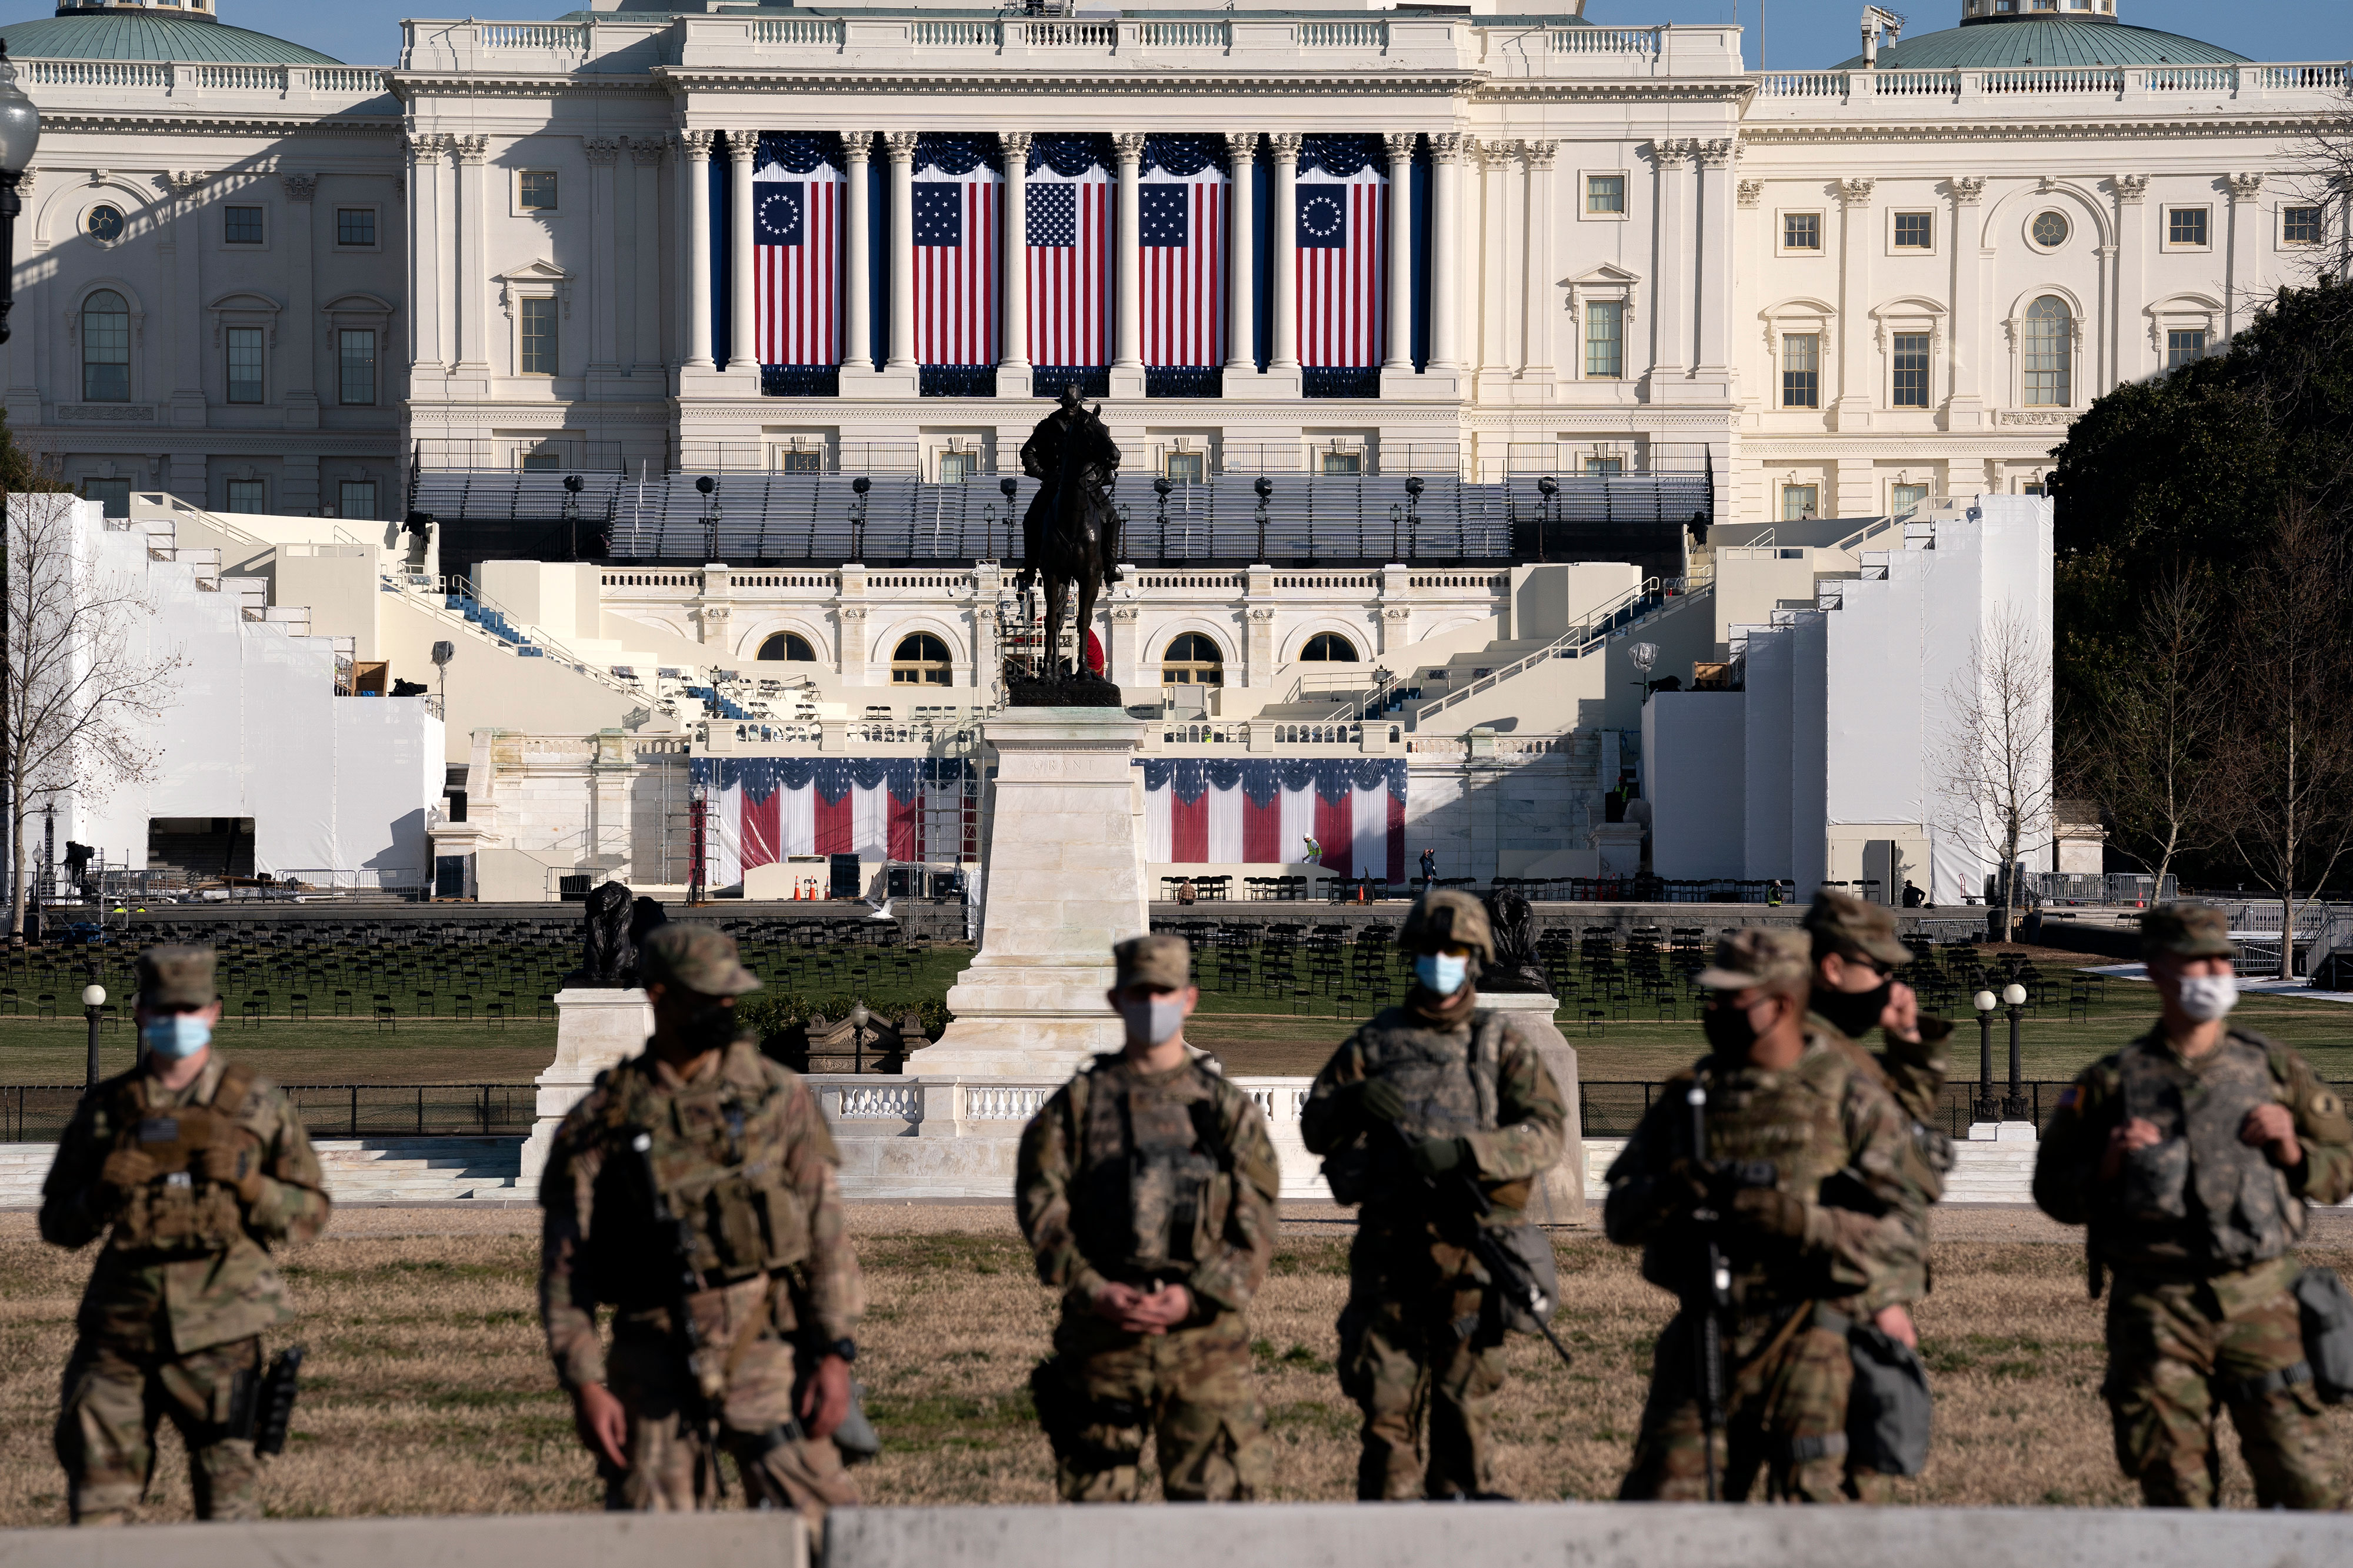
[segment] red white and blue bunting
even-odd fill
[[[1145,787],[1145,860],[1147,864],[1272,865],[1304,861],[1312,839],[1325,870],[1348,877],[1369,876],[1401,883],[1406,876],[1405,812],[1408,773],[1405,761],[1202,760],[1143,760]]]

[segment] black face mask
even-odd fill
[[[714,1002],[690,1015],[681,1026],[679,1034],[685,1042],[700,1050],[723,1049],[734,1040],[739,1030],[733,1006]]]
[[[1749,1020],[1747,1009],[1728,1005],[1711,1005],[1704,1010],[1701,1020],[1704,1036],[1716,1054],[1728,1058],[1736,1058],[1746,1055],[1757,1038],[1757,1032]]]
[[[1858,1039],[1877,1025],[1888,1003],[1893,982],[1883,978],[1874,989],[1862,993],[1847,993],[1817,986],[1811,994],[1810,1008],[1850,1038]]]

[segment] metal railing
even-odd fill
[[[1419,729],[1438,714],[1550,659],[1583,658],[1600,647],[1614,632],[1626,628],[1673,592],[1676,584],[1654,576],[1598,605],[1578,623],[1542,647],[1418,710],[1415,721]]]
[[[1671,1088],[1666,1081],[1587,1079],[1578,1083],[1580,1134],[1587,1138],[1617,1138],[1630,1136],[1646,1114]],[[1980,1118],[1983,1081],[1976,1077],[1956,1077],[1946,1083],[1938,1096],[1933,1122],[1950,1138],[1962,1139],[1973,1121],[2000,1119],[1999,1103],[2010,1094],[2006,1074],[1994,1079],[1991,1096],[1997,1103],[1993,1118]],[[2073,1086],[2073,1079],[2026,1079],[2019,1085],[2028,1119],[2040,1128],[2057,1107],[2061,1095]],[[2338,1082],[2332,1086],[2341,1093],[2353,1090],[2353,1083]],[[1679,1115],[1683,1110],[1678,1100],[1674,1108]],[[1695,1042],[1699,1034],[1695,1026],[1692,1032]]]
[[[2140,907],[2173,901],[2179,896],[2178,879],[2168,874],[2159,891],[2152,877],[2139,874],[2025,873],[2026,888],[2045,904],[2112,905]],[[2271,929],[2277,930],[2277,916],[2275,909]]]
[[[532,1083],[473,1083],[415,1084],[282,1084],[307,1131],[313,1137],[520,1136],[530,1132],[537,1118],[537,1090]],[[35,1143],[58,1142],[79,1103],[84,1090],[78,1085],[0,1085],[0,1141]]]

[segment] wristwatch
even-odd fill
[[[854,1339],[844,1337],[835,1342],[828,1347],[826,1353],[838,1358],[847,1363],[854,1363],[857,1356],[857,1346]]]

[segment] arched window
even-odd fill
[[[79,325],[82,348],[84,400],[94,402],[127,402],[131,397],[130,376],[131,322],[128,303],[117,291],[102,289],[90,294],[83,303]]]
[[[2042,296],[2034,300],[2025,314],[2023,400],[2026,405],[2064,407],[2072,405],[2073,314],[2064,301],[2054,296]]]
[[[1359,656],[1353,643],[1343,636],[1329,632],[1317,634],[1309,639],[1300,656],[1300,659],[1313,661],[1356,662]]]
[[[809,642],[798,634],[790,632],[778,632],[768,637],[760,647],[757,658],[764,660],[815,661],[816,655]]]
[[[1165,653],[1162,667],[1162,684],[1222,687],[1222,655],[1214,641],[1204,634],[1190,632],[1179,635],[1170,642]]]
[[[892,684],[925,684],[945,686],[952,684],[951,651],[941,638],[929,633],[916,633],[901,639],[892,656]]]

